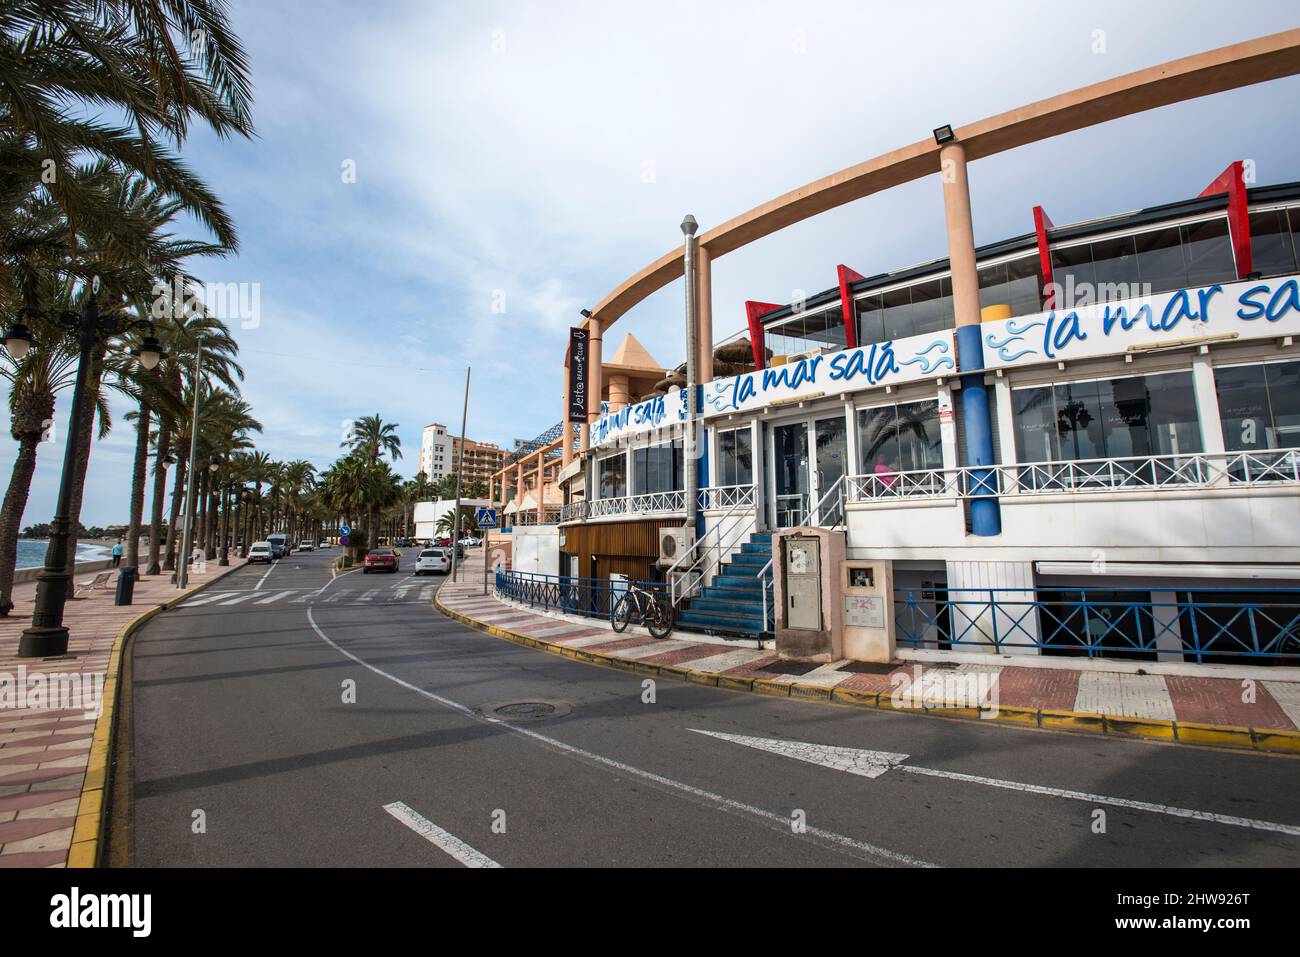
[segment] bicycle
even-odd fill
[[[611,627],[615,633],[622,633],[633,620],[634,613],[637,623],[645,625],[652,637],[659,639],[665,638],[672,630],[672,617],[671,612],[655,593],[641,588],[635,582],[628,582],[627,591],[618,599],[611,613]]]

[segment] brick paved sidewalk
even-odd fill
[[[844,660],[821,665],[781,660],[771,650],[757,649],[754,642],[724,642],[681,630],[660,641],[644,633],[615,635],[606,621],[536,612],[483,593],[481,555],[467,554],[463,580],[444,584],[437,601],[447,610],[481,625],[566,648],[650,666],[666,666],[699,675],[716,675],[721,686],[777,691],[789,684],[791,696],[849,701],[880,695],[879,706],[889,706],[889,696],[900,688],[916,688],[916,708],[942,704],[953,687],[994,687],[999,709],[1109,717],[1117,725],[1128,719],[1189,725],[1185,739],[1228,744],[1227,735],[1199,734],[1191,725],[1290,732],[1300,729],[1300,678],[1294,669],[1251,668],[1249,682],[1221,671],[1203,676],[1144,674],[1070,666],[1058,658],[1049,659],[1051,667],[1008,663],[1008,656],[989,656],[989,662],[899,660],[882,666]],[[1260,735],[1245,734],[1246,747]]]
[[[67,862],[98,719],[80,709],[6,707],[0,710],[0,867],[35,867],[64,866]],[[163,603],[175,602],[182,594],[170,583],[170,573],[140,579],[134,588],[133,606],[114,606],[115,572],[108,590],[97,590],[66,605],[64,620],[70,630],[69,659],[24,659],[16,655],[20,632],[30,624],[36,583],[15,586],[15,609],[0,621],[0,681],[27,697],[42,675],[78,675],[90,687],[108,671],[113,647],[118,634],[131,620]],[[191,575],[191,591],[244,564],[233,558],[231,566],[221,569],[214,560]],[[24,667],[29,681],[13,686]],[[111,693],[117,686],[113,675],[104,691]],[[93,572],[76,575],[77,581],[93,578]]]

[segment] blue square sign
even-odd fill
[[[498,527],[497,516],[496,510],[492,508],[478,508],[476,515],[478,529],[493,529]]]

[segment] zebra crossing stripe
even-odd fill
[[[220,605],[227,606],[237,604],[257,596],[257,592],[251,592],[240,595],[239,595],[226,601],[219,602]]]
[[[294,593],[292,590],[274,594],[256,601],[255,604],[266,604],[273,603]]]
[[[198,596],[189,600],[184,603],[186,607],[193,607],[211,603],[223,598],[229,597],[231,592],[224,592]]]

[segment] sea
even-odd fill
[[[43,565],[49,544],[47,540],[20,539],[18,543],[16,569],[36,567]],[[110,557],[112,548],[98,544],[77,543],[77,562],[92,561]]]

